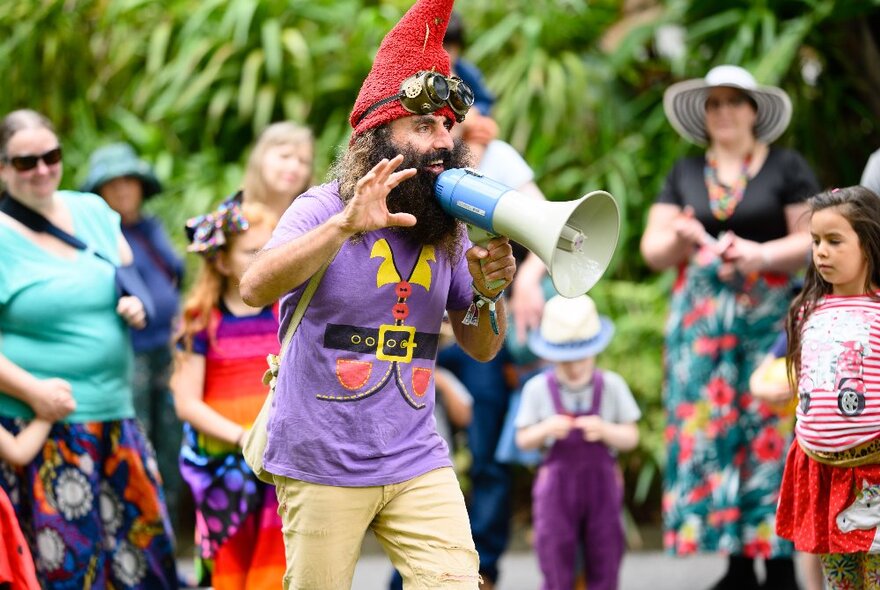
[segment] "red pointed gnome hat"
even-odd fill
[[[421,70],[434,71],[449,77],[451,71],[449,55],[443,47],[443,40],[451,13],[454,0],[418,0],[384,38],[379,48],[371,70],[361,88],[350,117],[350,123],[354,129],[354,134],[358,135],[369,129],[412,114],[403,107],[399,101],[391,101],[374,110],[358,122],[363,113],[374,103],[399,93],[401,82]],[[447,104],[433,114],[445,116],[454,123],[456,115]]]

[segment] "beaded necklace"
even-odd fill
[[[751,152],[745,156],[739,177],[729,186],[723,184],[718,180],[717,167],[717,161],[712,155],[707,155],[704,170],[705,183],[708,191],[710,208],[714,216],[721,221],[727,220],[731,216],[742,199],[749,180],[748,172],[752,159]]]

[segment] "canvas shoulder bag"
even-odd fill
[[[269,392],[251,428],[247,433],[243,442],[242,453],[247,464],[260,480],[267,483],[274,484],[273,475],[264,469],[263,458],[268,438],[267,428],[269,415],[273,404],[276,383],[281,362],[315,292],[332,259],[332,257],[313,275],[306,287],[294,311],[281,344],[278,356],[271,354],[267,356],[267,362],[269,366],[263,377],[263,383],[269,386]]]

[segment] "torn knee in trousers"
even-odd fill
[[[444,547],[452,554],[458,554],[459,559],[454,559],[452,564],[447,563],[441,567],[426,568],[417,566],[413,568],[413,573],[417,580],[419,588],[447,588],[476,589],[483,581],[478,571],[479,558],[475,550],[461,547]],[[464,560],[460,559],[461,551],[467,556]],[[466,563],[472,559],[474,563]]]

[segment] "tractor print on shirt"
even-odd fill
[[[849,417],[859,416],[864,412],[867,403],[864,376],[864,360],[872,355],[868,342],[868,330],[875,316],[868,312],[852,313],[843,314],[831,313],[814,318],[808,325],[803,335],[801,375],[798,382],[798,390],[800,409],[803,414],[807,414],[817,393],[823,393],[826,400],[829,392],[835,394],[837,408],[841,415]]]
[[[838,408],[845,416],[858,416],[865,410],[865,396],[866,390],[863,375],[864,358],[869,355],[870,350],[859,342],[855,341],[847,341],[842,343],[844,351],[838,356],[835,374],[835,380],[838,393]]]

